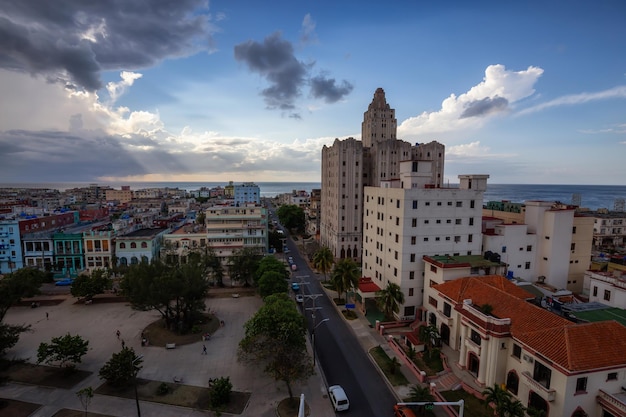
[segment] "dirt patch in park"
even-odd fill
[[[20,362],[11,364],[4,370],[0,374],[2,377],[6,378],[10,381],[33,385],[38,385],[56,388],[69,389],[77,384],[92,374],[92,372],[81,370],[72,370],[65,368],[54,367]]]

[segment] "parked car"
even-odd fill
[[[397,417],[416,417],[416,416],[413,410],[412,410],[406,406],[399,405],[395,404],[393,408],[394,408],[394,416]]]
[[[329,390],[329,397],[335,411],[344,411],[349,409],[349,401],[345,392],[341,386],[337,385],[329,386],[328,392]]]
[[[68,279],[63,279],[55,282],[55,285],[58,286],[68,286],[72,285],[73,281],[73,279],[72,279],[66,278]]]
[[[299,303],[303,303],[304,301],[304,296],[301,294],[297,294],[295,298],[296,302]]]
[[[295,292],[299,291],[300,287],[298,283],[296,282],[295,282],[291,284],[291,287],[294,292]]]

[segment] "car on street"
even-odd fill
[[[68,286],[72,285],[73,281],[73,279],[68,278],[66,279],[62,279],[60,280],[55,282],[55,286]]]
[[[300,287],[298,283],[296,282],[295,282],[291,284],[291,287],[294,292],[296,292],[300,290]]]
[[[344,411],[349,409],[349,401],[343,389],[340,385],[333,385],[328,388],[329,393],[329,397],[335,411]]]
[[[301,294],[297,294],[295,298],[296,302],[299,303],[303,303],[304,301],[304,296]]]
[[[396,404],[395,406],[394,404],[394,416],[397,417],[416,417],[416,416],[413,410],[412,410],[406,406]]]

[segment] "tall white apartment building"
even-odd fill
[[[594,217],[578,213],[573,206],[565,206],[559,203],[547,201],[526,201],[524,205],[518,204],[502,204],[490,202],[488,208],[484,210],[484,249],[500,255],[502,261],[507,263],[514,276],[534,282],[539,280],[559,289],[566,289],[575,293],[582,293],[585,272],[590,265],[593,237]]]
[[[431,183],[431,161],[405,161],[400,163],[400,176],[397,180],[381,182],[381,187],[366,187],[364,192],[362,273],[381,289],[386,288],[389,282],[400,286],[405,296],[405,301],[398,314],[400,320],[410,320],[415,318],[417,309],[422,305],[424,285],[424,267],[423,256],[450,255],[481,255],[481,218],[483,197],[487,184],[488,175],[459,175],[460,185],[454,188],[437,187]],[[363,298],[372,297],[372,293],[358,294]]]
[[[259,186],[254,183],[250,182],[234,185],[233,194],[234,201],[235,205],[239,206],[243,206],[249,204],[260,204],[260,190]]]
[[[429,174],[430,184],[439,188],[442,183],[445,146],[437,142],[413,146],[408,142],[396,139],[397,122],[394,111],[386,101],[384,89],[378,88],[363,118],[361,140],[350,138],[343,140],[336,139],[331,147],[324,146],[322,150],[322,177],[320,239],[321,245],[329,247],[336,258],[346,258],[361,259],[362,253],[363,187],[368,186],[379,186],[382,182],[400,178],[400,162],[410,160],[427,160],[432,161]]]

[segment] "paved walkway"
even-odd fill
[[[140,378],[169,382],[176,376],[183,376],[185,384],[207,387],[209,378],[229,376],[234,390],[252,393],[249,403],[241,417],[275,417],[277,403],[288,396],[286,387],[264,374],[260,368],[249,367],[238,362],[236,354],[238,344],[244,334],[243,325],[258,309],[262,302],[259,297],[221,298],[207,298],[206,306],[215,312],[226,325],[218,330],[210,340],[177,347],[171,350],[155,346],[142,347],[140,341],[141,332],[150,323],[158,319],[160,314],[150,311],[135,311],[125,303],[94,303],[90,305],[75,305],[75,298],[70,297],[60,304],[32,309],[28,307],[15,307],[10,309],[5,318],[5,322],[13,324],[32,324],[32,332],[22,334],[17,345],[7,353],[7,358],[22,358],[35,363],[39,344],[66,333],[78,334],[90,342],[88,353],[78,368],[94,372],[91,376],[69,390],[10,383],[0,388],[0,397],[14,399],[43,405],[31,417],[51,417],[62,408],[81,410],[82,406],[74,392],[89,386],[95,388],[103,383],[98,376],[99,368],[116,352],[121,349],[121,339],[143,357],[143,369],[138,373]],[[293,385],[294,396],[303,393],[314,416],[327,417],[334,416],[321,376],[318,372],[305,383]],[[135,401],[111,396],[96,395],[89,408],[90,412],[123,417],[137,415]],[[154,417],[179,416],[213,416],[210,412],[140,401],[142,415]],[[202,355],[202,344],[207,345],[208,355]],[[115,333],[119,328],[121,337],[118,341]]]

